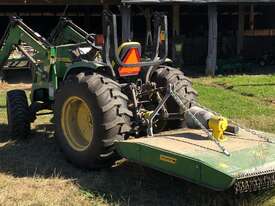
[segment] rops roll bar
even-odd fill
[[[110,12],[105,10],[103,14],[104,15],[105,41],[105,53],[106,63],[110,65],[111,65],[110,54],[110,48],[111,48],[110,44],[111,32],[113,33],[112,38],[112,39],[114,46],[113,48],[114,60],[119,66],[124,67],[139,67],[154,66],[159,65],[165,62],[166,57],[167,59],[168,51],[168,35],[167,16],[159,13],[155,13],[153,18],[154,26],[154,30],[156,34],[157,32],[157,36],[155,44],[155,54],[153,58],[153,60],[140,62],[135,64],[125,64],[121,59],[119,56],[118,51],[117,25],[116,15],[115,15]],[[159,58],[159,51],[161,39],[160,34],[161,36],[162,26],[164,29],[165,34],[164,45],[164,54],[163,56]]]

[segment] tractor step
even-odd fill
[[[223,191],[231,188],[235,188],[235,193],[249,192],[269,188],[275,184],[275,144],[266,141],[255,135],[241,129],[238,135],[235,136],[227,134],[228,140],[222,143],[230,153],[230,156],[225,156],[213,141],[209,140],[202,130],[184,129],[165,132],[158,134],[153,137],[147,137],[136,139],[131,139],[117,142],[116,147],[119,154],[129,160],[174,176],[182,178],[194,183],[210,188],[217,191]]]

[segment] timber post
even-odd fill
[[[173,8],[173,30],[172,34],[173,40],[172,38],[173,46],[172,55],[172,59],[175,60],[176,56],[176,49],[174,48],[176,43],[176,39],[180,34],[180,5],[178,4],[174,5],[173,4],[172,10]]]
[[[129,5],[121,5],[120,8],[121,15],[122,21],[122,42],[126,42],[130,40],[131,40],[131,6]]]
[[[243,48],[243,40],[244,26],[244,22],[245,18],[244,13],[244,7],[243,5],[239,5],[238,8],[238,25],[237,42],[237,55],[240,55]]]
[[[217,6],[215,5],[209,5],[208,8],[208,53],[206,63],[206,75],[210,76],[214,76],[217,65],[217,43],[218,33],[217,14]]]

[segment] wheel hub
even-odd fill
[[[93,137],[93,125],[92,114],[90,109],[87,104],[82,98],[74,96],[72,96],[67,99],[63,105],[61,119],[62,129],[65,137],[68,142],[73,149],[77,151],[84,151],[91,144]]]

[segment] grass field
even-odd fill
[[[223,115],[232,119],[243,125],[256,129],[275,133],[275,126],[274,122],[275,116],[275,75],[261,75],[247,76],[242,76],[221,77],[215,78],[199,78],[193,80],[195,89],[199,92],[199,101],[204,105],[223,114]]]
[[[0,205],[159,205],[163,206],[170,205],[197,206],[201,205],[212,206],[229,205],[227,206],[264,205],[275,205],[275,190],[266,192],[242,195],[237,197],[225,192],[214,192],[189,183],[185,181],[152,171],[135,164],[127,162],[109,169],[98,171],[85,171],[74,167],[66,161],[55,142],[53,131],[53,125],[49,123],[50,116],[40,117],[33,126],[33,131],[29,139],[17,141],[10,138],[7,132],[5,105],[5,91],[19,85],[1,85],[0,90]],[[193,79],[195,88],[200,94],[199,99],[200,103],[222,113],[222,114],[248,126],[270,132],[275,132],[275,76],[238,76],[215,78],[199,78]],[[28,89],[29,85],[20,85],[19,86]]]

